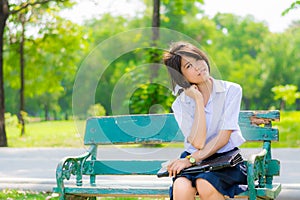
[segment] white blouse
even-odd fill
[[[228,151],[232,149],[241,145],[245,140],[242,135],[238,123],[238,121],[242,96],[242,88],[238,84],[226,81],[212,79],[213,83],[213,89],[208,102],[205,107],[206,121],[207,132],[206,137],[206,144],[212,139],[217,136],[220,130],[232,130],[232,132],[229,141],[225,146],[218,150],[218,153]],[[198,150],[189,143],[187,139],[191,131],[192,126],[194,118],[195,106],[195,101],[190,97],[186,95],[183,91],[175,100],[172,105],[172,109],[174,113],[175,118],[181,130],[185,137],[184,145],[187,152],[192,153]]]

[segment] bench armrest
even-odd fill
[[[259,153],[251,155],[251,156],[247,161],[247,180],[248,184],[249,196],[251,196],[256,195],[255,186],[255,181],[258,180],[259,180],[259,186],[265,182],[262,180],[266,174],[265,165],[266,156],[268,152],[266,149],[262,149]]]
[[[82,169],[83,165],[87,158],[88,158],[92,155],[93,147],[91,147],[87,152],[81,155],[72,157],[66,157],[61,160],[58,164],[56,170],[56,178],[58,193],[59,193],[63,194],[64,186],[64,181],[65,179],[69,180],[71,176],[72,175],[76,176],[76,185],[78,186],[82,186]]]

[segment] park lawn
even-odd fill
[[[83,147],[83,135],[84,121],[80,121],[76,122],[72,121],[43,121],[41,122],[35,122],[29,123],[25,125],[25,134],[22,136],[20,136],[20,129],[17,127],[7,127],[7,138],[9,147]]]
[[[7,200],[22,200],[26,199],[33,200],[46,200],[44,199],[51,200],[59,200],[59,197],[56,195],[51,194],[53,193],[41,192],[37,192],[18,190],[4,190],[0,191],[0,199]],[[155,200],[159,199],[161,200],[164,198],[149,198],[129,197],[99,197],[96,199],[107,200],[113,200],[111,199],[118,200]]]
[[[6,128],[7,132],[8,144],[9,147],[76,147],[83,147],[83,136],[85,121],[45,121],[41,122],[33,122],[26,125],[26,132],[24,136],[20,137],[20,131],[17,127],[13,127],[7,126]],[[280,148],[285,148],[287,147],[296,148],[300,147],[300,111],[291,111],[287,112],[281,111],[281,117],[280,122],[273,122],[274,127],[278,128],[280,132],[279,142],[273,142],[271,147]],[[241,147],[259,147],[262,145],[255,143],[248,142]],[[166,144],[167,146],[182,147],[182,144]]]
[[[0,191],[0,199],[7,200],[22,200],[26,199],[37,200],[44,200],[49,196],[51,196],[51,194],[43,192],[34,192],[30,191],[16,190],[10,190],[7,189]]]

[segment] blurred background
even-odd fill
[[[95,93],[94,103],[83,109],[79,115],[74,116],[72,98],[76,76],[80,67],[86,63],[86,59],[98,45],[118,34],[138,28],[150,27],[165,28],[182,33],[197,42],[209,56],[213,64],[217,69],[219,78],[239,83],[243,89],[242,110],[279,109],[286,113],[288,123],[282,126],[282,131],[299,133],[299,127],[290,126],[299,121],[300,97],[299,89],[300,85],[300,26],[299,1],[273,1],[193,0],[188,1],[180,0],[173,1],[167,0],[129,0],[111,1],[107,0],[65,1],[10,1],[7,13],[1,13],[0,22],[2,29],[1,73],[0,110],[0,146],[58,146],[62,144],[50,143],[36,144],[27,140],[36,141],[41,137],[45,140],[45,129],[52,140],[56,133],[67,138],[71,135],[80,138],[76,130],[65,123],[74,120],[85,120],[88,116],[96,115],[160,113],[168,113],[174,98],[170,89],[166,71],[159,67],[147,67],[148,73],[135,74],[140,67],[151,62],[161,64],[163,49],[155,48],[160,37],[159,32],[154,31],[150,42],[151,48],[139,48],[121,55],[108,64],[99,80]],[[120,100],[118,109],[112,111],[111,98],[115,87],[121,79],[123,85],[130,84],[133,80],[138,79],[135,90],[125,95],[126,98]],[[119,37],[117,42],[120,47],[139,42],[140,38],[133,34],[132,38]],[[285,146],[299,147],[299,136],[295,135],[291,138],[286,134],[286,140],[293,140],[294,144],[285,144]],[[78,145],[78,142],[64,142],[66,146]],[[133,74],[123,81],[122,76],[131,72]],[[49,134],[49,130],[55,130],[53,134]],[[162,80],[165,84],[156,84]],[[34,139],[28,139],[38,133]],[[128,112],[124,113],[124,106]]]

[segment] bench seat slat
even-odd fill
[[[65,189],[65,193],[68,194],[73,194],[88,195],[93,194],[99,196],[107,196],[111,195],[116,196],[144,196],[150,196],[152,195],[157,196],[161,196],[163,195],[168,196],[168,188],[148,187],[148,188],[141,185],[141,187],[135,188],[134,189],[129,187],[119,186],[115,188],[106,187],[102,187],[97,185],[94,187],[83,187],[79,190],[75,187],[68,187]]]
[[[80,187],[80,191],[77,186],[68,186],[64,189],[66,194],[74,194],[87,195],[108,196],[110,195],[117,196],[168,196],[169,192],[169,188],[170,184],[166,182],[166,183],[158,181],[154,182],[149,182],[133,181],[127,180],[129,181],[109,181],[111,182],[103,181],[105,182],[98,181],[95,186],[84,185]],[[281,184],[274,183],[270,188],[257,189],[257,195],[261,197],[276,198],[279,194],[281,190]],[[234,197],[241,197],[248,196],[249,191],[246,191]],[[54,192],[56,192],[58,188],[54,188]]]
[[[101,161],[98,160],[94,161],[86,161],[84,165],[83,175],[84,174],[89,175],[93,174],[100,175],[140,175],[138,174],[145,175],[156,175],[158,170],[161,168],[161,163],[166,161],[164,160],[132,160],[128,161],[124,160],[103,160]]]

